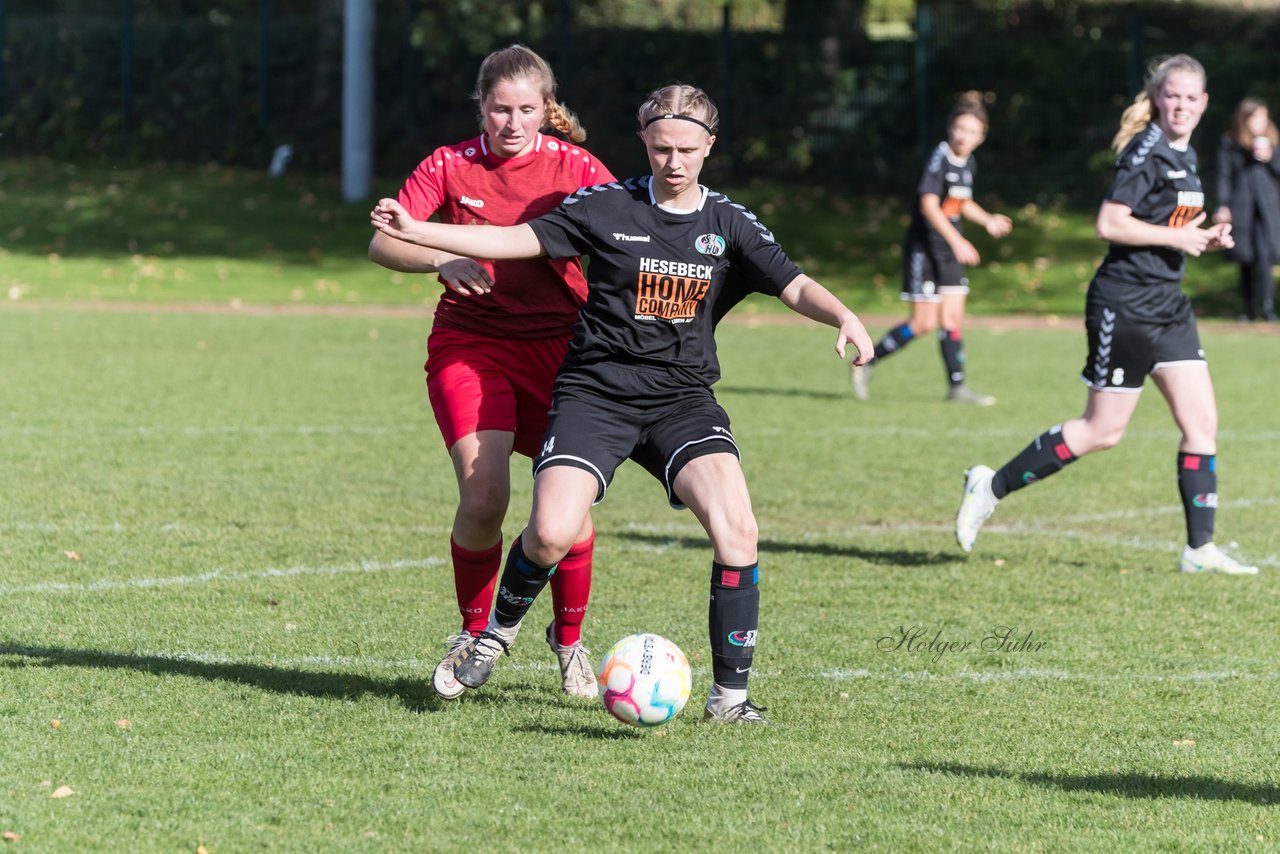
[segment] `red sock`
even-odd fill
[[[462,629],[474,635],[484,630],[487,626],[493,601],[494,591],[503,555],[502,541],[483,551],[470,551],[458,546],[451,536],[450,541],[457,601],[462,618]]]
[[[587,539],[574,545],[558,564],[550,582],[555,619],[554,632],[557,644],[567,646],[578,642],[581,638],[581,627],[587,606],[591,583],[594,531]]]

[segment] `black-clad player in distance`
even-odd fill
[[[976,166],[974,153],[984,140],[990,120],[978,93],[967,93],[949,114],[946,139],[933,150],[920,175],[910,224],[903,247],[903,284],[901,298],[911,304],[911,316],[888,331],[876,345],[873,360],[864,366],[852,364],[850,378],[853,395],[860,400],[868,399],[871,374],[880,361],[896,353],[918,337],[936,331],[948,382],[947,401],[985,406],[994,404],[994,397],[976,391],[966,384],[966,361],[962,332],[969,283],[965,269],[981,262],[979,252],[963,233],[963,220],[969,220],[985,229],[992,237],[1001,238],[1011,232],[1012,222],[1006,215],[989,213],[972,198]]]
[[[1214,391],[1189,298],[1180,290],[1187,256],[1232,247],[1229,223],[1204,228],[1204,196],[1190,139],[1207,105],[1206,75],[1197,59],[1177,54],[1155,65],[1145,88],[1126,111],[1112,146],[1119,152],[1114,181],[1097,215],[1097,233],[1111,245],[1088,290],[1085,313],[1089,352],[1082,374],[1089,391],[1083,415],[1049,429],[996,471],[980,464],[966,471],[963,499],[956,518],[956,538],[963,551],[970,551],[984,521],[1008,493],[1048,477],[1085,454],[1110,448],[1120,441],[1133,414],[1148,373],[1167,402],[1181,436],[1175,463],[1188,540],[1180,559],[1180,571],[1251,575],[1259,571],[1220,550],[1213,541],[1217,493],[1216,454],[1217,412]]]
[[[675,84],[653,92],[640,107],[637,117],[653,175],[579,190],[553,211],[516,227],[458,226],[414,221],[393,199],[380,200],[370,216],[374,226],[385,234],[465,256],[503,259],[588,256],[588,296],[554,387],[550,420],[541,452],[534,461],[534,495],[528,525],[509,550],[494,612],[486,630],[469,645],[455,669],[456,678],[473,688],[486,682],[497,659],[517,635],[522,618],[573,541],[592,505],[602,500],[619,463],[631,457],[662,483],[672,507],[691,509],[713,545],[709,623],[713,676],[704,718],[711,721],[752,724],[766,721],[746,694],[757,638],[759,607],[758,528],[729,420],[710,388],[719,377],[713,307],[729,280],[775,296],[795,312],[838,329],[834,350],[843,358],[849,344],[865,362],[873,345],[859,318],[824,287],[800,271],[751,211],[697,182],[704,162],[714,143],[719,111],[703,90]]]

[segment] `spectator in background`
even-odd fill
[[[1217,194],[1219,206],[1213,216],[1216,223],[1231,223],[1235,246],[1228,254],[1240,267],[1240,285],[1244,319],[1276,321],[1272,267],[1280,258],[1280,158],[1275,157],[1280,135],[1265,103],[1253,98],[1245,98],[1236,108],[1231,128],[1222,139],[1217,158]]]

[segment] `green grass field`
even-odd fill
[[[694,698],[683,716],[656,732],[626,729],[593,704],[565,698],[541,634],[550,606],[539,602],[524,636],[485,688],[449,705],[433,698],[426,681],[456,623],[447,541],[455,497],[452,473],[427,406],[421,368],[435,283],[382,271],[365,261],[366,205],[340,205],[332,181],[166,166],[127,170],[4,159],[0,174],[0,832],[13,851],[616,850],[1267,850],[1280,835],[1275,637],[1280,618],[1275,373],[1280,337],[1209,322],[1202,327],[1221,406],[1219,536],[1264,570],[1257,578],[1191,577],[1174,572],[1183,531],[1173,472],[1177,433],[1152,389],[1122,445],[1004,503],[966,559],[950,534],[964,468],[1002,462],[1042,430],[1080,411],[1081,293],[1099,253],[1089,213],[1015,207],[1016,232],[1006,243],[979,242],[988,262],[974,273],[973,313],[1058,313],[1057,328],[975,328],[968,334],[972,383],[1001,397],[992,410],[947,406],[936,345],[923,341],[877,371],[872,405],[854,402],[827,329],[809,325],[727,323],[720,332],[724,376],[717,393],[733,417],[761,528],[763,612],[752,694],[776,725],[766,729],[709,727],[698,720],[709,679],[705,608],[710,551],[692,516],[669,511],[657,483],[625,465],[597,514],[596,583],[585,639],[598,652],[631,631],[659,631],[683,646],[694,666]],[[796,259],[866,315],[895,315],[902,209],[893,201],[755,185],[729,191],[771,223]],[[1188,282],[1203,313],[1230,316],[1232,269],[1219,259],[1199,259]],[[517,458],[507,541],[518,533],[529,504],[528,462]],[[777,306],[753,300],[738,315],[769,315]]]
[[[612,721],[597,705],[565,698],[541,632],[550,604],[537,603],[525,635],[485,688],[449,705],[434,699],[425,682],[456,622],[447,546],[453,479],[427,406],[420,372],[427,321],[421,317],[84,310],[23,300],[0,312],[0,831],[19,835],[12,851],[519,850],[1268,850],[1280,835],[1275,637],[1280,618],[1274,385],[1280,338],[1205,329],[1222,411],[1219,534],[1263,568],[1258,578],[1188,577],[1174,571],[1183,531],[1173,472],[1177,437],[1161,400],[1150,390],[1124,443],[1006,501],[967,559],[954,547],[950,527],[966,465],[1002,462],[1039,431],[1079,411],[1083,336],[1075,329],[970,333],[973,384],[1001,395],[991,410],[947,406],[936,347],[921,343],[879,369],[873,405],[857,405],[821,326],[723,326],[721,399],[733,417],[761,528],[763,613],[752,693],[776,725],[766,729],[706,726],[699,715],[709,678],[705,607],[710,552],[692,516],[669,511],[656,482],[627,465],[597,512],[596,584],[585,639],[597,652],[634,630],[663,632],[689,652],[696,675],[691,708],[663,729],[639,732]],[[529,507],[527,460],[516,460],[509,540]],[[893,646],[903,630],[972,646],[940,652]],[[1019,648],[981,648],[1003,625]]]

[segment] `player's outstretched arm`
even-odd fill
[[[376,230],[368,248],[368,256],[371,261],[388,269],[406,273],[439,273],[440,282],[463,296],[488,293],[492,286],[492,279],[487,270],[476,261],[431,248],[418,245],[394,238]]]
[[[967,219],[985,229],[992,237],[1001,238],[1009,234],[1012,228],[1012,221],[1008,216],[1001,214],[993,214],[987,211],[976,202],[971,199],[965,202],[962,208],[962,215]]]
[[[1180,226],[1167,226],[1148,223],[1133,216],[1131,207],[1117,202],[1104,201],[1100,208],[1096,224],[1097,233],[1100,238],[1117,244],[1135,246],[1165,246],[1179,250],[1193,256],[1198,256],[1207,251],[1231,248],[1234,244],[1229,223],[1222,223],[1206,228],[1200,227],[1207,217],[1204,211]]]
[[[542,247],[532,229],[526,224],[512,226],[464,225],[424,222],[415,219],[394,199],[384,198],[377,203],[371,212],[371,224],[378,232],[409,242],[466,257],[499,260],[510,260],[536,258],[544,254]]]
[[[790,282],[780,295],[780,300],[790,309],[806,317],[839,329],[834,351],[843,359],[846,354],[846,345],[851,343],[857,352],[852,360],[855,365],[863,365],[873,357],[874,346],[864,326],[854,313],[826,288],[806,275],[801,274]]]

